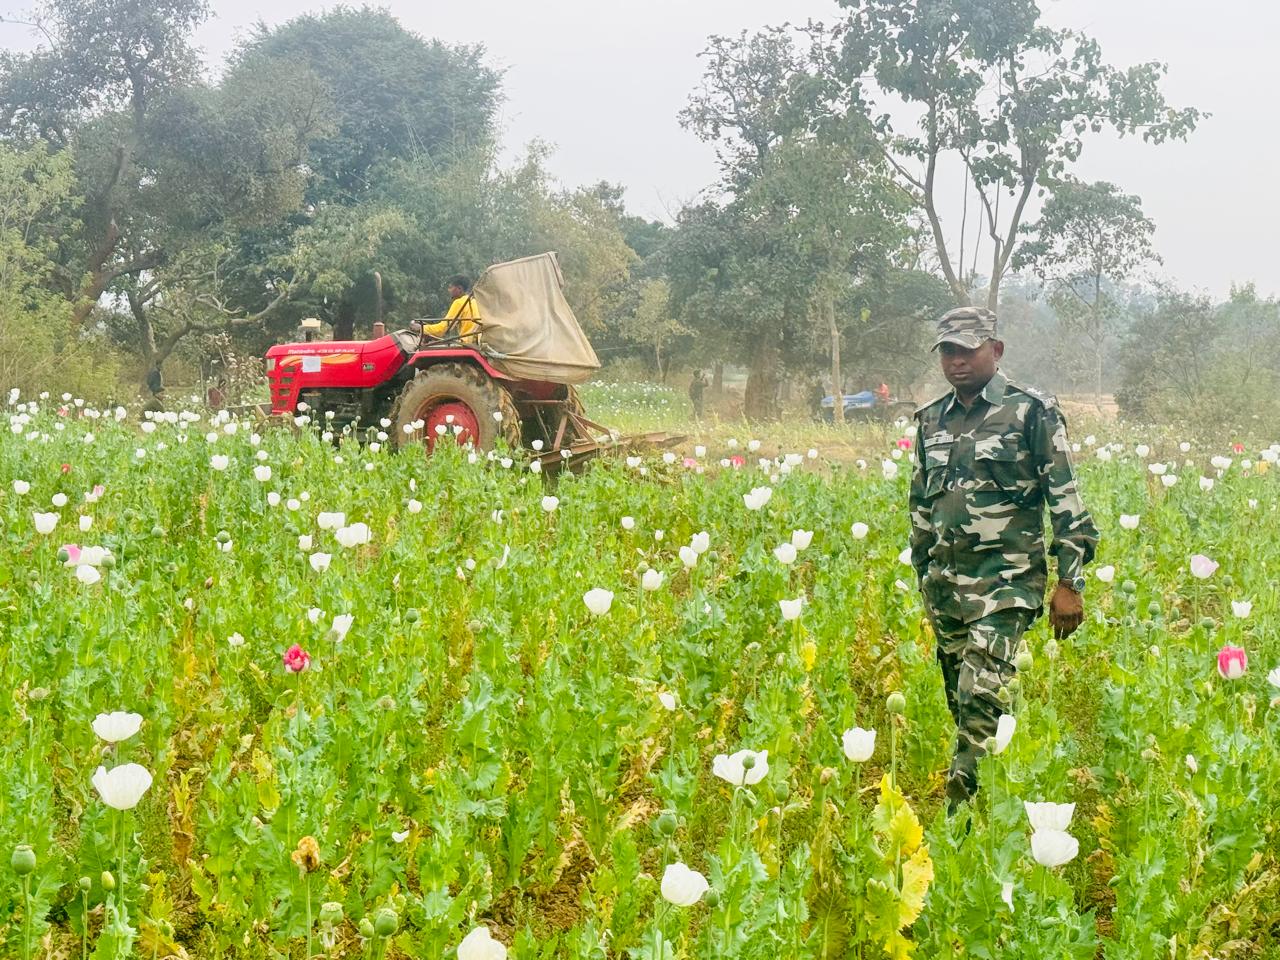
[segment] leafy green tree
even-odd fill
[[[1067,333],[1088,340],[1095,400],[1101,406],[1107,346],[1126,312],[1125,299],[1119,294],[1120,285],[1133,279],[1136,270],[1159,259],[1151,243],[1155,224],[1143,214],[1140,198],[1122,193],[1113,183],[1089,183],[1068,180],[1058,183],[1035,224],[1023,227],[1026,238],[1012,261],[1015,268],[1030,265],[1049,289],[1049,299]],[[1069,347],[1067,353],[1076,354],[1076,349]]]
[[[978,195],[992,254],[985,303],[993,311],[998,306],[1000,286],[1016,251],[1031,194],[1064,178],[1083,150],[1086,135],[1109,127],[1121,136],[1136,134],[1153,143],[1185,138],[1204,115],[1194,108],[1171,108],[1160,88],[1167,67],[1153,61],[1122,69],[1104,62],[1098,42],[1081,33],[1044,26],[1036,0],[839,0],[849,13],[836,42],[826,44],[824,74],[837,88],[828,96],[843,103],[845,112],[868,119],[884,157],[925,211],[939,266],[958,304],[969,305],[972,297],[939,212],[939,168],[947,156],[962,162]],[[887,111],[904,101],[916,127],[895,126]]]

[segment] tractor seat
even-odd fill
[[[402,351],[406,356],[410,356],[418,351],[421,337],[420,335],[408,329],[403,329],[392,332],[389,336],[393,337]]]

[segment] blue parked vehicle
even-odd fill
[[[894,399],[883,400],[874,391],[867,390],[857,393],[843,395],[845,422],[859,420],[878,420],[888,422],[900,417],[910,417],[914,410],[914,404],[910,401]],[[825,396],[820,403],[820,414],[823,422],[834,423],[835,396]]]

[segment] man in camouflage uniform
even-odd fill
[[[977,765],[1003,711],[1002,688],[1013,677],[1024,631],[1042,612],[1047,576],[1043,508],[1047,506],[1054,535],[1049,550],[1056,562],[1058,581],[1050,602],[1050,622],[1058,639],[1073,633],[1083,620],[1084,567],[1094,556],[1099,535],[1077,492],[1064,419],[1054,398],[1009,381],[997,368],[1005,345],[996,338],[996,316],[984,309],[962,308],[942,316],[934,349],[940,349],[941,368],[952,389],[917,409],[917,459],[910,490],[912,561],[934,630],[949,709],[957,725],[957,742],[946,785],[950,811],[977,791]]]

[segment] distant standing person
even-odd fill
[[[688,393],[696,419],[702,419],[704,411],[704,395],[707,382],[702,369],[696,369],[693,374]]]
[[[957,726],[956,745],[946,784],[949,813],[978,790],[977,766],[1007,704],[1005,687],[1015,674],[1024,631],[1042,613],[1047,579],[1043,508],[1047,507],[1054,536],[1048,550],[1056,561],[1058,579],[1050,600],[1049,621],[1058,640],[1071,635],[1083,621],[1084,568],[1094,557],[1099,534],[1077,491],[1064,418],[1054,398],[1012,382],[997,368],[1005,347],[996,335],[996,315],[984,309],[960,308],[941,317],[937,341],[942,371],[953,389],[916,409],[918,457],[910,488],[911,558],[935,634],[948,706]]]

